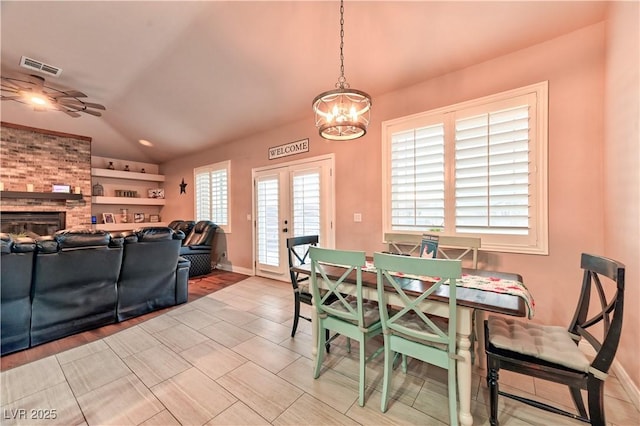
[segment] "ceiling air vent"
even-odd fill
[[[52,76],[59,77],[63,70],[54,66],[43,63],[34,59],[23,56],[21,56],[20,66],[29,69],[38,71]]]

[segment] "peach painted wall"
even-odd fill
[[[626,264],[626,277],[624,327],[619,351],[617,357],[636,386],[640,388],[640,359],[638,355],[640,348],[640,312],[637,307],[640,300],[640,135],[639,127],[640,117],[640,4],[636,2],[616,2],[610,6],[607,27],[607,46],[605,94],[604,195],[604,239],[605,255]]]
[[[166,176],[165,188],[177,187],[182,178],[189,184],[186,195],[178,196],[169,191],[162,217],[168,220],[193,217],[193,167],[231,159],[232,232],[225,236],[229,260],[233,268],[252,269],[252,227],[246,216],[251,213],[251,169],[281,162],[297,160],[303,156],[295,156],[271,162],[267,161],[267,148],[305,138],[310,138],[310,156],[333,152],[336,159],[336,247],[346,249],[364,249],[369,253],[382,249],[381,164],[381,122],[387,120],[547,80],[549,85],[549,209],[550,255],[544,256],[492,253],[481,253],[480,260],[483,267],[520,273],[537,301],[535,322],[565,324],[571,320],[581,281],[580,256],[582,252],[604,253],[603,169],[605,52],[605,23],[600,23],[532,47],[429,80],[413,87],[374,97],[372,119],[368,134],[359,140],[341,143],[324,141],[317,135],[310,110],[308,119],[244,139],[214,146],[210,150],[163,164],[160,169]],[[362,222],[354,224],[352,215],[357,212],[362,214]],[[625,332],[634,332],[630,326]]]

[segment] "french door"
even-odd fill
[[[319,235],[320,246],[333,248],[335,239],[333,226],[334,218],[334,188],[333,173],[334,159],[332,155],[277,165],[277,167],[253,169],[254,211],[254,259],[256,275],[282,280],[289,280],[286,238],[305,235]]]

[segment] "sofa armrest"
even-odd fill
[[[184,258],[181,255],[178,259],[176,278],[176,304],[186,303],[188,299],[188,288],[189,270],[191,263],[189,260]]]

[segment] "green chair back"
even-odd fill
[[[312,288],[314,300],[320,302],[315,304],[318,314],[324,316],[329,315],[356,324],[360,327],[365,327],[364,320],[364,313],[362,307],[362,268],[366,262],[365,252],[337,250],[314,247],[308,248],[311,261],[311,268]],[[346,271],[337,279],[329,278],[322,268],[318,267],[319,263],[324,263],[344,266]],[[345,289],[345,279],[355,271],[356,291]],[[357,297],[357,308],[353,307],[346,298],[347,293]],[[317,284],[317,279],[323,279],[326,291],[322,295]],[[326,303],[333,298],[338,300],[333,303]]]
[[[461,277],[461,261],[421,258],[379,253],[374,253],[374,262],[377,272],[377,286],[380,314],[385,342],[385,375],[383,381],[383,395],[381,407],[383,412],[387,409],[392,361],[397,353],[421,360],[448,370],[449,402],[451,424],[457,424],[456,341],[457,314],[456,299],[456,280]],[[431,316],[422,311],[425,300],[445,286],[448,286],[448,319],[444,319]],[[406,288],[413,278],[408,276],[423,277],[432,277],[435,281],[429,289],[418,295],[407,293]]]

